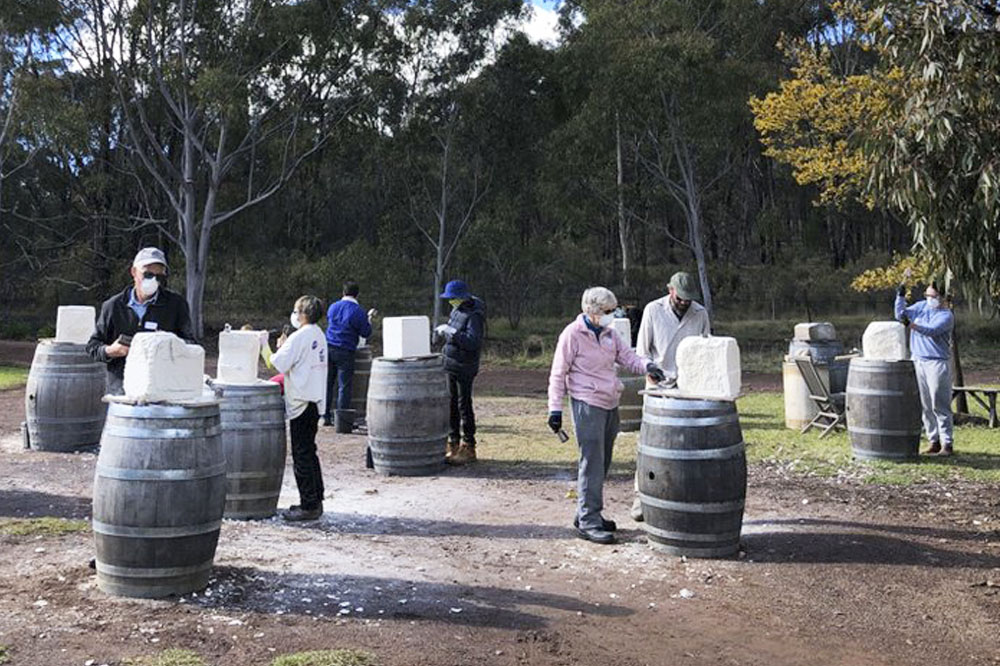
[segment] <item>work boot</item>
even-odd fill
[[[924,455],[934,456],[941,453],[941,446],[939,442],[932,440],[929,446],[926,450],[922,451]]]
[[[460,447],[458,440],[453,440],[449,439],[447,442],[446,455],[445,453],[446,461],[450,461],[450,460],[458,451]]]
[[[281,516],[284,521],[291,522],[299,522],[317,520],[323,515],[323,508],[322,503],[313,509],[304,509],[299,505],[294,505],[282,512]]]
[[[952,456],[954,453],[952,445],[945,445],[937,455],[940,457]]]
[[[639,522],[643,522],[644,518],[640,499],[637,496],[634,501],[630,510],[630,515],[634,521]]]
[[[455,452],[448,461],[451,465],[463,465],[477,461],[475,446],[463,441]]]
[[[614,532],[618,529],[615,521],[607,519],[602,518],[602,522],[601,529],[608,532]],[[579,517],[574,517],[573,526],[579,530]]]
[[[606,545],[615,543],[615,537],[613,533],[604,530],[596,529],[584,529],[576,528],[577,536],[582,539],[596,543]]]

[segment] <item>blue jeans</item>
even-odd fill
[[[326,412],[323,416],[325,420],[329,420],[333,409],[350,409],[351,403],[352,383],[355,366],[355,351],[328,345],[328,368],[326,402]],[[336,385],[336,401],[333,400]]]

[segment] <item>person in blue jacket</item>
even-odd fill
[[[905,283],[898,288],[894,306],[895,317],[911,330],[910,341],[911,357],[915,367],[922,408],[923,425],[930,444],[925,455],[948,456],[953,454],[953,423],[951,406],[952,382],[950,367],[950,342],[954,324],[954,314],[942,301],[936,285],[928,285],[925,291],[925,299],[907,307],[905,298],[906,288]]]
[[[449,463],[459,465],[476,461],[476,427],[472,391],[473,381],[478,373],[485,326],[485,303],[471,294],[466,283],[461,280],[453,280],[447,283],[440,297],[447,300],[452,307],[449,322],[435,328],[435,340],[444,342],[443,352],[450,393],[450,430],[446,458]]]
[[[372,333],[371,319],[377,312],[373,309],[367,312],[358,304],[359,287],[356,282],[349,280],[343,284],[342,298],[328,307],[326,337],[328,349],[328,362],[326,405],[326,411],[323,415],[323,423],[327,426],[333,425],[331,418],[331,409],[340,412],[339,416],[346,421],[344,431],[349,432],[354,419],[347,419],[343,410],[350,410],[353,377],[355,366],[355,354],[358,347],[360,338],[369,338]],[[334,400],[334,387],[336,387],[336,400]]]

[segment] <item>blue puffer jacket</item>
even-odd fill
[[[445,370],[453,374],[474,375],[478,374],[485,326],[486,305],[477,297],[473,296],[452,310],[448,323],[456,332],[449,335],[443,349],[445,360]]]

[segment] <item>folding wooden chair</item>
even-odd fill
[[[809,397],[817,407],[818,413],[800,432],[804,433],[814,427],[824,429],[819,438],[824,437],[837,428],[846,429],[845,393],[835,393],[831,394],[828,387],[819,374],[811,357],[807,356],[793,358],[810,393]]]

